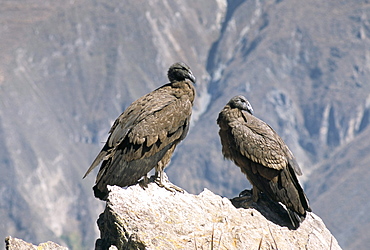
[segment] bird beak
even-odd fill
[[[196,79],[192,72],[190,70],[189,75],[189,79],[195,84],[196,83]]]
[[[248,110],[253,116],[254,112],[254,111],[251,105],[249,104],[248,106]]]

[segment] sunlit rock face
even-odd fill
[[[298,229],[292,230],[285,226],[282,217],[279,221],[274,211],[266,209],[259,201],[254,208],[235,208],[228,198],[223,198],[206,189],[198,195],[186,193],[173,193],[159,187],[155,183],[151,183],[145,190],[138,185],[123,189],[115,186],[111,187],[105,211],[100,215],[98,223],[101,234],[96,243],[96,250],[110,249],[113,245],[119,249],[200,249],[216,247],[220,249],[269,249],[273,248],[284,249],[341,249],[334,237],[325,226],[321,219],[313,213],[309,213]]]

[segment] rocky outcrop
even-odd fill
[[[206,189],[198,195],[186,193],[172,193],[152,183],[145,190],[137,185],[124,189],[114,186],[110,192],[105,210],[98,219],[98,224],[101,234],[100,238],[96,242],[96,249],[107,249],[111,248],[124,249],[340,249],[336,239],[332,235],[318,216],[310,212],[297,230],[289,229],[286,219],[281,211],[275,207],[280,205],[267,206],[259,202],[250,208],[235,208],[242,204],[234,199],[234,206],[229,199],[219,196]]]
[[[28,243],[20,239],[14,238],[10,236],[9,236],[5,239],[6,249],[7,250],[68,250],[68,248],[66,247],[61,246],[55,243],[50,241],[43,243],[42,243],[37,246],[34,245],[30,243]]]

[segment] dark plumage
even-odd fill
[[[301,171],[292,153],[284,142],[276,132],[267,124],[254,116],[252,107],[248,101],[244,96],[234,96],[227,104],[219,114],[217,121],[220,128],[219,133],[222,145],[222,152],[225,158],[232,160],[241,170],[247,177],[253,186],[253,201],[257,202],[259,192],[263,192],[271,199],[285,205],[292,222],[293,227],[297,228],[306,215],[306,211],[311,211],[305,193],[300,185],[296,175],[301,175]]]
[[[172,65],[168,71],[168,76],[170,83],[164,85],[133,102],[116,120],[109,132],[110,134],[106,143],[84,176],[85,177],[103,160],[96,179],[96,183],[93,189],[96,197],[105,200],[108,193],[107,185],[117,185],[123,187],[136,184],[141,177],[146,176],[149,171],[155,168],[156,172],[156,180],[158,184],[172,190],[180,189],[168,182],[165,185],[164,169],[169,162],[177,144],[187,135],[195,92],[193,85],[195,78],[190,69],[186,64],[180,62]]]

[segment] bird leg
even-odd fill
[[[178,187],[170,182],[168,178],[164,172],[165,167],[169,164],[171,156],[176,146],[175,144],[171,146],[171,147],[157,164],[155,168],[155,177],[154,181],[158,186],[163,187],[167,190],[172,192],[176,192],[177,191],[183,193],[185,192],[182,188]]]
[[[257,202],[259,200],[259,196],[260,192],[255,186],[253,186],[252,191],[253,192],[252,196],[253,202]]]
[[[156,168],[155,177],[154,183],[155,182],[159,187],[162,187],[169,191],[174,192],[178,191],[179,192],[184,193],[184,191],[182,188],[178,187],[170,182],[168,179],[167,175],[165,174],[163,170],[158,170],[158,172]]]

